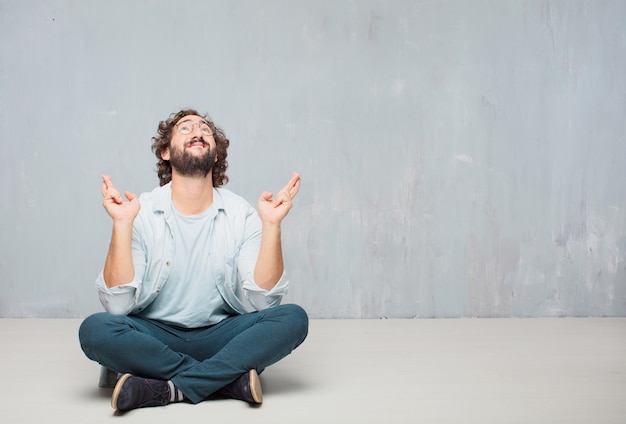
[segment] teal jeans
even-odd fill
[[[81,348],[89,359],[96,361],[105,367],[120,373],[130,373],[141,377],[172,381],[192,403],[198,403],[251,369],[260,372],[289,354],[304,341],[308,332],[308,317],[305,311],[297,305],[287,304],[251,313],[230,317],[213,326],[189,329],[167,325],[161,322],[132,316],[116,315],[104,312],[91,315],[84,320],[79,330]]]

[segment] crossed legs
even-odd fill
[[[171,381],[192,403],[198,403],[251,370],[261,371],[289,354],[305,340],[308,330],[308,318],[305,311],[297,305],[280,305],[266,310],[230,317],[213,326],[195,329],[187,329],[166,325],[160,322],[132,316],[113,315],[108,313],[98,313],[90,316],[83,321],[79,331],[79,339],[83,350],[87,357],[112,370],[158,380]]]

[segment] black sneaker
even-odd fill
[[[216,394],[228,398],[242,400],[254,404],[261,404],[263,400],[262,393],[262,389],[259,377],[255,369],[253,369],[239,377],[238,379],[219,390]]]
[[[129,374],[124,374],[118,381],[112,395],[112,407],[117,410],[126,411],[138,408],[167,405],[170,401],[170,387],[167,381],[136,377]]]

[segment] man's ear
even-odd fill
[[[170,159],[170,153],[169,148],[168,146],[161,154],[161,159],[167,161],[171,160]]]

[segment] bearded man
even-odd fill
[[[222,187],[226,182],[228,137],[206,116],[187,108],[158,123],[158,136],[153,138],[152,149],[156,156],[160,187],[139,196],[127,191],[124,200],[108,175],[102,175],[103,206],[113,221],[112,235],[104,267],[96,282],[99,298],[106,311],[87,316],[78,331],[81,347],[88,358],[99,363],[117,377],[112,397],[112,408],[122,411],[183,401],[197,403],[216,396],[238,399],[254,404],[263,403],[259,373],[290,353],[305,340],[308,330],[307,313],[297,305],[279,305],[290,283],[284,269],[281,239],[281,223],[290,209],[302,182],[297,172],[279,193],[263,192],[258,200],[258,212],[241,197]]]

